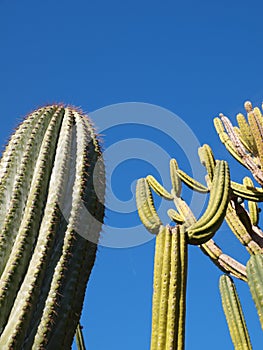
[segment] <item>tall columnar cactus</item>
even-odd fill
[[[230,177],[227,163],[223,161],[218,161],[215,167],[215,175],[211,185],[210,197],[207,208],[199,220],[196,219],[190,209],[180,196],[181,192],[181,178],[187,178],[188,185],[197,189],[201,192],[208,192],[208,188],[190,178],[185,173],[179,172],[176,160],[172,160],[170,164],[171,181],[173,187],[170,193],[151,176],[137,180],[136,197],[139,216],[147,229],[152,233],[157,235],[155,249],[154,276],[154,287],[152,307],[152,327],[151,350],[175,349],[184,350],[186,295],[187,265],[187,244],[206,245],[223,221],[229,200],[230,188]],[[151,189],[168,200],[173,200],[178,211],[172,209],[168,210],[168,216],[178,224],[173,228],[168,226],[163,226],[154,206]],[[214,247],[210,245],[207,249],[212,252]]]
[[[251,350],[252,348],[246,324],[241,305],[236,289],[235,285],[231,277],[223,274],[220,278],[219,285],[221,296],[223,308],[227,321],[230,333],[234,346],[236,350]]]
[[[227,162],[216,160],[210,147],[206,144],[199,148],[198,152],[201,163],[205,166],[207,172],[206,179],[206,186],[192,178],[179,168],[175,158],[170,161],[170,171],[172,187],[171,192],[167,191],[160,183],[150,175],[138,181],[137,188],[137,202],[138,212],[142,222],[151,233],[157,234],[155,255],[158,255],[159,233],[162,223],[155,209],[152,194],[152,190],[167,200],[173,201],[177,210],[170,208],[167,213],[169,217],[185,234],[187,244],[198,245],[205,254],[224,272],[244,281],[248,282],[262,323],[263,300],[262,279],[263,233],[259,226],[259,218],[260,210],[258,203],[263,201],[263,116],[258,108],[252,108],[251,102],[246,102],[247,120],[243,114],[239,113],[237,119],[239,127],[234,127],[226,116],[220,113],[220,118],[215,118],[214,123],[221,140],[232,155],[243,165],[250,170],[255,180],[259,183],[260,187],[256,187],[250,177],[246,176],[241,184],[230,180]],[[223,253],[221,249],[212,238],[221,225],[224,219],[236,237],[252,256],[246,267],[230,256]],[[202,193],[209,193],[210,197],[207,208],[202,216],[197,220],[191,210],[181,196],[182,182],[192,190]],[[232,298],[235,293],[236,306],[238,297],[232,280],[228,290],[222,287],[226,277],[221,279],[221,290],[223,290],[223,298],[227,292]],[[165,346],[159,347],[153,344],[151,350],[166,349]],[[156,309],[153,296],[153,320],[156,316],[154,312]],[[228,320],[232,311],[238,308],[228,308]],[[156,330],[153,322],[152,337]],[[241,348],[234,342],[235,349]],[[251,348],[248,341],[245,348]],[[176,309],[177,318],[179,314]]]
[[[70,349],[75,331],[79,322],[86,286],[95,258],[97,244],[104,214],[104,169],[100,147],[90,120],[77,109],[61,105],[51,105],[39,109],[27,116],[14,133],[2,155],[0,166],[0,343],[0,349]]]
[[[247,268],[248,282],[253,299],[257,308],[258,313],[261,324],[262,330],[263,328],[263,256],[262,254],[258,254],[256,255],[252,255],[249,260],[247,264]]]

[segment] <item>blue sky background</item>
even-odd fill
[[[62,0],[30,1],[0,0],[0,39],[1,119],[0,140],[3,145],[17,124],[26,113],[46,103],[59,102],[81,106],[87,113],[112,104],[127,102],[143,102],[163,107],[176,114],[189,125],[201,144],[208,143],[213,147],[217,156],[231,161],[233,179],[238,180],[247,174],[230,158],[218,139],[213,128],[212,118],[222,112],[234,119],[235,114],[243,109],[243,102],[248,99],[256,105],[263,101],[262,64],[263,44],[262,1],[183,1],[100,1]],[[82,320],[87,348],[91,350],[148,349],[150,337],[152,277],[154,240],[141,245],[123,249],[100,247],[86,296]],[[233,349],[219,299],[218,280],[221,273],[212,264],[196,247],[190,247],[187,303],[186,350],[213,349]],[[120,165],[108,181],[115,193],[123,200],[131,199],[134,180],[149,173],[158,174],[158,170],[145,163],[131,160]],[[121,138],[137,137],[151,139],[158,143],[172,156],[181,159],[181,155],[165,136],[132,126],[122,130],[118,129],[105,131],[104,142],[105,149]],[[263,338],[256,312],[246,285],[237,281],[237,286],[243,305],[254,349],[260,350]],[[228,228],[224,225],[215,240],[227,251],[245,263],[247,255],[228,234]],[[119,227],[127,227],[127,216],[108,212],[104,232],[107,236],[107,225],[118,222]],[[129,224],[139,222],[134,213]]]

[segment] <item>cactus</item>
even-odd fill
[[[171,192],[167,191],[159,182],[149,175],[144,179],[140,179],[137,186],[136,196],[139,216],[147,229],[153,234],[157,234],[155,254],[159,256],[160,233],[163,228],[161,221],[155,209],[151,190],[167,200],[173,199],[176,209],[170,208],[167,212],[168,216],[175,224],[175,228],[169,227],[170,232],[178,229],[185,234],[186,243],[199,246],[203,253],[207,255],[215,265],[225,273],[229,274],[248,283],[262,324],[262,304],[263,287],[262,282],[263,232],[259,226],[260,209],[258,203],[263,201],[263,116],[257,107],[253,108],[251,102],[246,102],[247,120],[243,114],[239,113],[237,117],[238,126],[233,126],[230,120],[223,114],[214,119],[214,125],[222,143],[236,160],[249,170],[260,186],[255,186],[252,180],[247,176],[243,180],[242,184],[230,180],[227,162],[216,160],[210,146],[206,144],[199,148],[198,152],[200,161],[205,167],[207,172],[205,185],[194,179],[180,169],[175,159],[170,160],[170,173],[172,188]],[[224,308],[234,345],[236,349],[252,349],[236,290],[232,279],[226,275],[220,278],[220,286]],[[225,254],[212,238],[219,229],[224,219],[235,236],[252,256],[246,266],[242,264],[230,256]],[[196,219],[190,208],[181,196],[182,184],[194,191],[202,193],[209,193],[209,200],[207,208],[200,218]],[[156,289],[168,288],[161,283],[161,276],[154,288],[153,307],[152,340],[151,350],[178,349],[182,348],[178,345],[165,345],[168,338],[158,347],[157,339],[163,335],[163,330],[156,328],[156,317],[161,317],[161,312],[156,305],[156,296],[160,294]],[[178,320],[181,311],[174,308],[174,320]],[[160,258],[156,258],[154,263],[160,266]],[[169,308],[168,295],[166,295],[166,308]],[[140,181],[144,181],[146,188],[140,187]],[[181,283],[178,275],[175,284]],[[170,275],[169,281],[164,283],[172,284]],[[169,327],[167,322],[166,325],[167,335]],[[175,336],[172,344],[176,344]],[[144,202],[149,204],[143,206]]]
[[[261,324],[262,330],[263,328],[263,254],[259,254],[255,255],[252,255],[249,260],[247,264],[247,268],[248,282],[252,296],[256,306]]]
[[[242,309],[235,285],[233,281],[230,277],[226,275],[222,275],[219,281],[219,285],[221,296],[223,308],[227,321],[230,333],[235,350],[251,350],[252,348]]]
[[[16,130],[3,153],[0,164],[0,334],[0,349],[70,349],[80,316],[87,282],[95,259],[97,244],[104,214],[103,200],[104,196],[104,168],[99,144],[90,121],[82,112],[72,107],[60,105],[49,105],[30,113]],[[94,183],[94,178],[98,179],[98,183]]]

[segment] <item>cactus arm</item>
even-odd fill
[[[152,196],[150,187],[146,179],[142,178],[137,181],[136,192],[136,200],[138,211],[139,216],[143,224],[144,224],[148,231],[154,234],[157,234],[161,225],[162,225],[161,221],[155,209]]]
[[[263,138],[263,129],[261,124],[257,116],[262,117],[261,114],[259,116],[257,112],[255,113],[254,114],[254,110],[247,113],[248,119],[249,124],[254,137],[257,149],[257,152],[259,159],[260,164],[263,164],[263,146],[262,142]]]
[[[183,218],[184,222],[184,226],[187,227],[191,225],[196,222],[196,219],[193,213],[187,204],[182,198],[174,196],[174,203],[178,211],[179,215]]]
[[[246,166],[245,165],[242,158],[237,151],[235,146],[232,141],[228,135],[225,131],[224,126],[220,118],[216,117],[215,119],[214,117],[214,125],[220,139],[220,140],[224,145],[228,151],[238,162],[244,166]]]
[[[240,215],[237,214],[237,210],[236,209],[232,207],[231,202],[228,206],[225,219],[228,225],[232,231],[239,240],[246,248],[250,254],[254,254],[262,251],[262,248],[259,243],[256,242],[253,238],[253,236],[255,236],[252,225],[251,226],[250,220],[244,208],[240,207],[239,211],[242,211]],[[245,216],[245,220],[244,222],[244,218]],[[245,221],[249,221],[248,223]]]
[[[172,220],[177,223],[182,224],[184,222],[184,218],[175,210],[173,209],[169,209],[167,212],[167,213],[171,220]]]
[[[170,162],[170,176],[172,185],[172,189],[175,196],[180,197],[182,189],[182,184],[180,179],[177,174],[178,166],[176,159],[171,159]]]
[[[259,209],[257,203],[253,201],[248,201],[248,209],[249,215],[252,225],[257,225],[259,220]],[[248,188],[254,188],[254,186],[253,182],[249,177],[245,177],[243,180],[243,184]]]
[[[238,125],[239,125],[240,133],[240,138],[243,143],[249,152],[255,155],[256,157],[258,153],[257,148],[254,137],[249,124],[247,122],[244,115],[242,113],[238,113],[236,117]]]
[[[258,254],[256,255],[252,255],[249,260],[247,264],[248,283],[254,302],[256,306],[260,321],[262,329],[263,329],[263,254]]]
[[[243,198],[246,199],[257,202],[262,202],[263,200],[263,189],[258,187],[251,186],[251,187],[246,185],[237,183],[238,182],[231,181],[231,187],[235,195]]]
[[[231,257],[223,253],[221,249],[213,240],[214,239],[210,239],[209,241],[205,243],[200,245],[200,247],[203,253],[207,255],[217,267],[225,273],[229,273],[235,277],[246,282],[247,281],[246,268],[245,266]]]
[[[159,314],[160,302],[162,275],[163,258],[164,250],[164,246],[167,228],[161,225],[159,232],[156,237],[155,247],[154,266],[153,294],[152,303],[152,325],[151,346],[151,350],[157,350],[158,334]]]
[[[204,243],[213,237],[215,233],[221,225],[224,219],[228,204],[229,200],[230,186],[230,177],[228,165],[225,161],[219,161],[215,168],[215,173],[212,184],[208,205],[206,210],[199,220],[187,229],[187,235],[189,243],[197,245]]]
[[[209,145],[205,144],[201,147],[199,147],[198,152],[201,164],[203,164],[205,167],[207,171],[207,174],[210,180],[210,182],[212,181],[214,174],[214,170],[216,163],[212,150]]]
[[[219,281],[219,285],[221,297],[223,308],[226,318],[231,337],[235,350],[252,350],[252,348],[245,320],[239,299],[233,280],[227,275],[222,275]]]
[[[191,189],[201,193],[208,193],[209,191],[209,189],[205,186],[196,180],[191,177],[183,171],[180,169],[178,169],[177,172],[178,175],[183,182]]]
[[[148,175],[146,178],[146,180],[152,189],[160,196],[168,200],[173,200],[173,196],[155,179],[152,175]]]

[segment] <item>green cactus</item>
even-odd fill
[[[263,117],[258,107],[253,108],[251,102],[246,102],[247,120],[240,112],[237,116],[238,126],[233,126],[229,119],[222,114],[214,120],[214,124],[221,140],[231,155],[250,171],[261,187],[256,187],[250,178],[246,176],[241,184],[230,180],[228,165],[225,161],[216,160],[210,146],[206,144],[199,148],[198,152],[201,163],[205,166],[207,173],[206,178],[206,186],[191,177],[179,168],[176,159],[170,159],[170,173],[172,188],[171,192],[167,191],[161,184],[150,175],[138,181],[136,196],[139,216],[147,229],[153,234],[157,234],[155,252],[154,286],[152,324],[152,337],[151,350],[182,349],[183,344],[171,330],[171,324],[176,325],[180,318],[180,314],[185,308],[185,303],[182,308],[169,305],[170,295],[168,289],[168,284],[172,288],[183,284],[181,279],[183,272],[174,279],[174,274],[170,270],[170,278],[167,279],[167,271],[160,266],[167,266],[167,260],[172,260],[172,231],[183,232],[187,244],[197,245],[222,271],[248,283],[257,308],[261,324],[263,324],[262,316],[263,312],[263,288],[262,284],[263,254],[263,232],[259,226],[260,209],[258,203],[263,201]],[[226,275],[220,278],[220,287],[223,304],[233,342],[236,349],[252,349],[241,309],[241,305],[232,279]],[[225,254],[212,238],[219,229],[224,219],[236,237],[252,256],[246,266],[242,264],[230,256]],[[209,193],[209,200],[207,208],[200,218],[196,219],[190,208],[181,196],[183,183],[192,190],[202,193]],[[152,190],[158,195],[169,201],[173,200],[176,210],[171,208],[167,211],[168,217],[176,224],[175,229],[169,226],[165,230],[154,206]],[[160,250],[164,249],[163,230],[171,236],[165,241],[168,245],[161,258]],[[178,288],[172,294],[178,302],[179,298]],[[167,313],[172,321],[168,321],[163,315]],[[156,325],[161,320],[162,328]]]
[[[152,306],[152,327],[151,350],[173,349],[184,350],[185,321],[186,291],[187,263],[187,246],[185,238],[185,233],[179,225],[172,229],[168,226],[161,228],[156,238],[154,273],[154,288]]]
[[[11,138],[2,156],[0,164],[0,335],[0,349],[70,349],[80,316],[87,282],[95,259],[97,244],[104,214],[104,168],[99,144],[92,125],[88,118],[75,108],[61,105],[51,105],[39,109],[30,114],[20,125]]]
[[[236,289],[233,279],[226,275],[221,275],[219,282],[219,287],[222,301],[223,309],[225,314],[229,329],[231,337],[235,350],[251,350],[252,348],[245,320],[239,298]]]
[[[262,330],[263,328],[263,254],[258,254],[256,255],[252,255],[249,260],[247,264],[247,268],[248,284],[250,288],[251,293],[256,306],[261,324]]]

